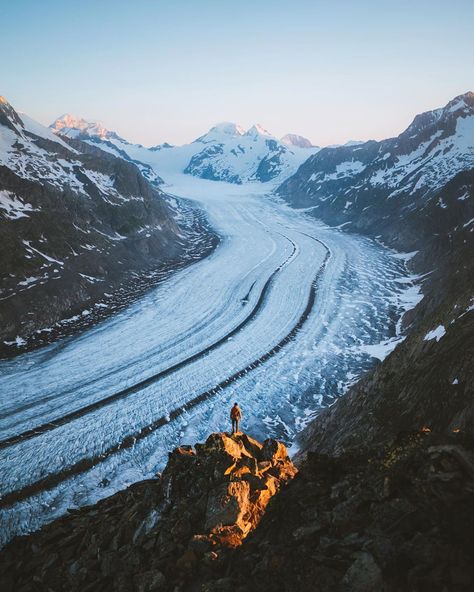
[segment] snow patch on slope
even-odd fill
[[[446,334],[446,330],[443,325],[439,325],[434,329],[428,332],[424,337],[424,341],[430,341],[434,339],[436,339],[436,343],[437,342]]]
[[[37,209],[33,208],[31,204],[25,203],[13,193],[8,191],[0,190],[0,209],[4,211],[7,218],[12,220],[27,217],[26,212],[30,212],[37,211]]]

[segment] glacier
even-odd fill
[[[323,225],[304,212],[291,209],[271,194],[272,184],[250,183],[241,185],[198,179],[176,172],[165,175],[166,191],[176,199],[192,199],[202,208],[222,240],[211,256],[175,273],[133,305],[87,331],[0,363],[0,461],[2,468],[0,491],[1,544],[44,524],[73,508],[90,504],[162,469],[169,451],[181,443],[202,440],[208,433],[227,429],[230,404],[237,400],[243,411],[243,429],[257,438],[276,437],[291,445],[297,433],[324,407],[331,404],[363,373],[373,365],[383,345],[397,339],[399,320],[409,301],[406,297],[417,279],[408,275],[405,259],[371,240]]]

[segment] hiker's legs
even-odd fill
[[[236,427],[237,421],[238,420],[232,419],[232,434],[233,434],[237,431]]]

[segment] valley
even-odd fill
[[[257,437],[269,433],[291,444],[296,433],[324,406],[335,400],[349,383],[373,364],[375,356],[383,357],[399,340],[397,321],[407,304],[403,299],[414,279],[407,276],[404,260],[366,239],[348,236],[268,198],[257,187],[208,182],[177,175],[168,181],[170,193],[195,200],[221,239],[218,248],[208,257],[174,274],[130,307],[79,335],[0,364],[0,390],[19,394],[13,399],[4,399],[0,410],[2,437],[0,449],[4,477],[1,490],[5,537],[20,533],[25,523],[39,527],[70,508],[88,504],[155,473],[164,465],[167,452],[181,441],[201,438],[211,430],[225,429],[229,404],[236,397],[245,411],[245,423]]]
[[[411,359],[430,365],[431,356],[449,358],[449,340],[460,341],[466,314],[472,311],[469,250],[472,242],[470,186],[469,157],[464,131],[471,121],[472,97],[470,92],[441,109],[417,117],[408,131],[384,143],[357,143],[320,149],[294,134],[277,141],[258,125],[246,131],[234,124],[219,124],[190,144],[174,148],[166,144],[150,148],[130,143],[99,125],[68,116],[56,120],[49,131],[3,106],[12,147],[4,153],[4,175],[15,180],[7,201],[3,200],[5,229],[26,247],[25,276],[33,263],[46,272],[43,281],[26,286],[32,305],[48,310],[50,285],[73,278],[89,291],[71,291],[86,303],[118,294],[123,304],[65,334],[48,334],[50,343],[38,349],[26,347],[21,337],[3,344],[17,355],[0,361],[0,434],[2,546],[15,536],[38,529],[69,511],[94,503],[143,480],[152,478],[165,466],[168,452],[182,443],[205,440],[209,432],[227,430],[229,406],[237,399],[244,412],[243,428],[259,439],[277,438],[289,446],[292,455],[335,437],[335,442],[351,442],[354,433],[381,440],[404,425],[380,418],[375,430],[371,417],[390,404],[399,416],[398,385],[412,393],[411,429],[417,430],[428,408],[436,421],[458,421],[428,404],[418,404],[426,394],[411,370]],[[61,225],[47,223],[32,238],[29,218],[43,207],[37,191],[48,193],[48,208],[72,208],[86,226],[73,223],[68,247],[75,256],[61,256]],[[441,370],[431,374],[434,388],[458,392],[462,401],[469,383],[462,359],[457,379]],[[24,299],[16,273],[5,278],[11,310],[22,310]],[[140,274],[151,280],[140,289],[130,289],[122,269],[124,259],[137,287]],[[376,389],[367,405],[374,409],[361,420],[357,411],[366,392]],[[88,255],[81,235],[91,222],[94,256]],[[450,169],[440,157],[439,141],[449,155]],[[397,178],[399,197],[392,195],[392,177]],[[370,188],[376,174],[377,200]],[[61,314],[70,310],[71,302],[66,299]],[[45,165],[53,181],[43,179]],[[389,389],[392,400],[378,395]],[[36,325],[30,324],[29,344]],[[17,164],[26,158],[28,169]],[[329,430],[318,426],[335,423]],[[47,291],[33,291],[45,284]]]

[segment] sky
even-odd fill
[[[277,136],[292,132],[306,136],[318,145],[391,137],[405,129],[417,113],[445,105],[451,98],[474,88],[473,42],[474,36],[474,2],[462,0],[325,0],[0,0],[0,48],[2,59],[0,92],[18,110],[47,125],[65,112],[99,122],[129,140],[151,146],[166,141],[177,145],[191,141],[220,121],[233,121],[247,128],[257,122]]]

